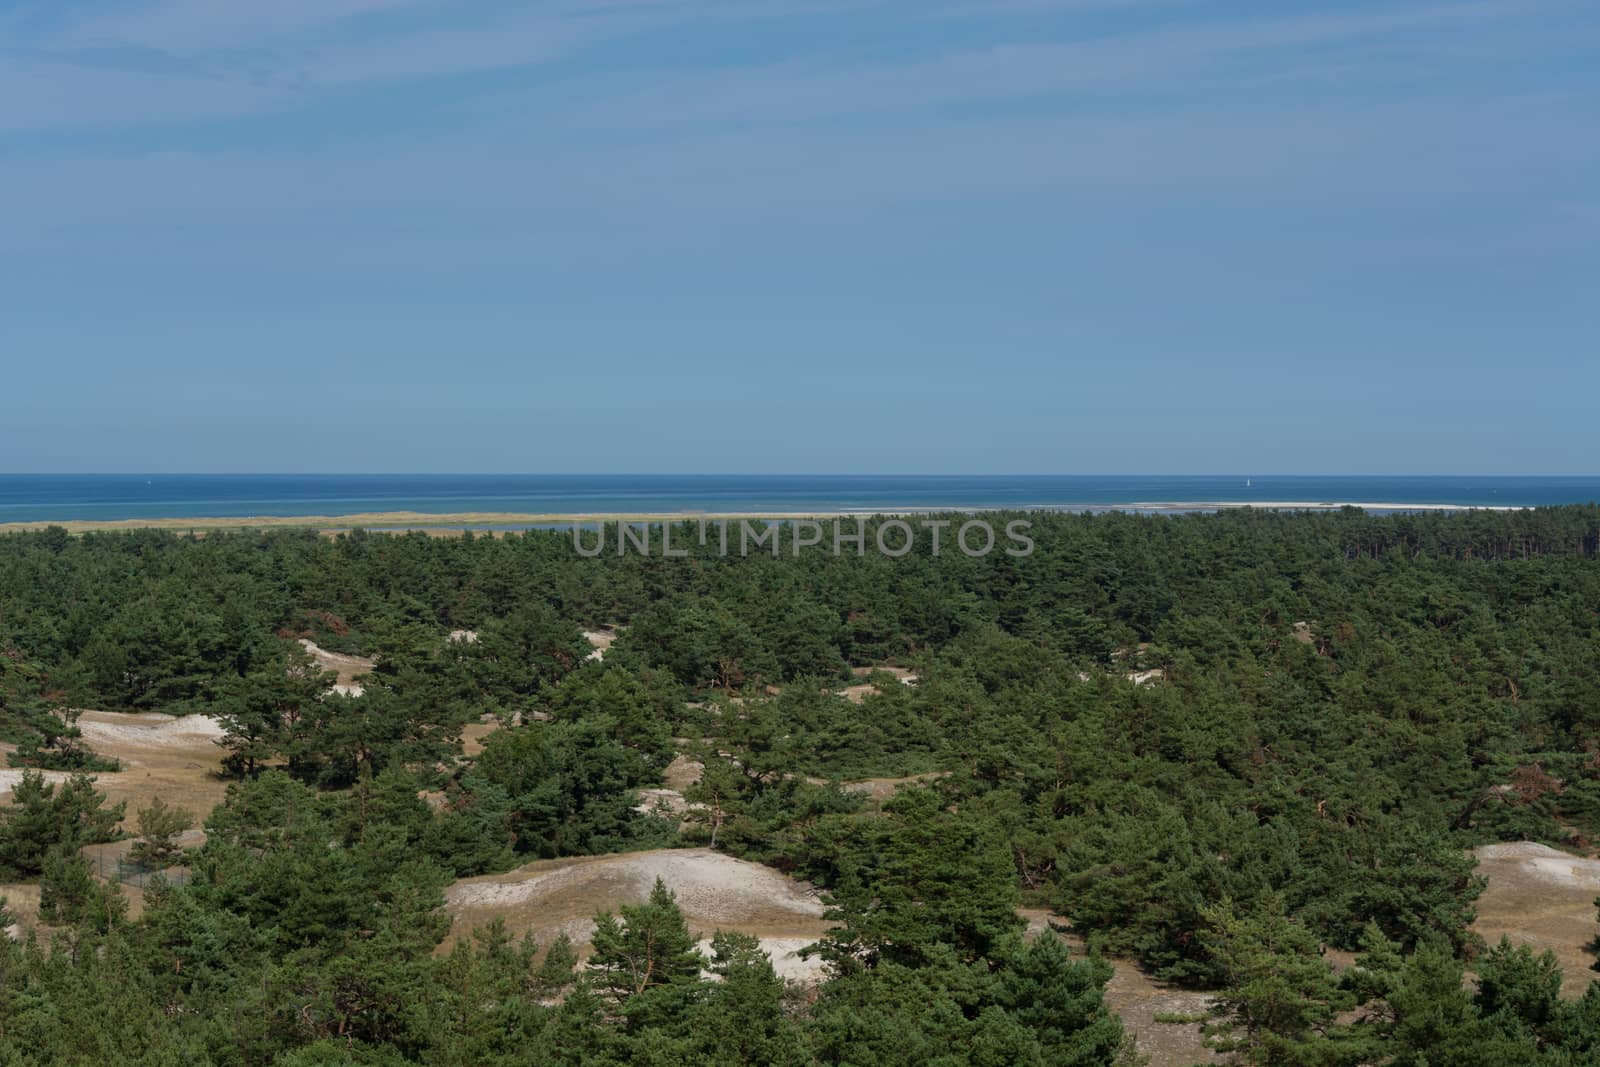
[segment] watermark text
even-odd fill
[[[1030,521],[1019,519],[1006,522],[1000,530],[986,519],[891,519],[870,523],[864,519],[694,519],[688,522],[618,522],[587,526],[574,523],[571,528],[575,552],[584,557],[640,555],[672,559],[711,554],[719,557],[764,555],[798,557],[804,552],[824,552],[835,556],[876,554],[889,558],[901,558],[920,548],[933,557],[952,550],[976,559],[1000,550],[1011,557],[1029,556],[1034,548]]]

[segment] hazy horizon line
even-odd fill
[[[98,470],[94,471],[0,471],[0,477],[290,477],[309,478],[376,477],[437,477],[662,478],[1129,478],[1211,478],[1224,477],[1259,478],[1554,478],[1578,480],[1600,478],[1600,473],[1471,471],[1467,472],[1286,471],[1128,472],[1083,471],[1075,472],[1016,472],[792,471],[778,472],[746,471],[360,471],[227,470],[205,471]]]

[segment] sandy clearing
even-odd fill
[[[219,777],[222,749],[215,743],[224,731],[216,718],[199,715],[177,717],[156,713],[114,713],[88,710],[77,712],[77,723],[87,744],[99,754],[119,759],[124,769],[114,772],[90,772],[96,788],[106,795],[108,804],[126,804],[122,830],[134,834],[136,812],[159,796],[170,805],[191,812],[199,822],[224,799],[228,783]],[[42,927],[38,920],[38,884],[0,885],[0,891],[25,930]],[[99,871],[114,871],[116,858],[133,847],[131,838],[83,849]],[[134,885],[118,883],[134,919],[143,913],[143,892]],[[0,797],[7,798],[23,770],[9,767],[0,771]],[[198,844],[204,836],[193,830],[182,837],[185,844]],[[56,783],[68,777],[65,773],[45,771],[46,778]]]
[[[6,927],[4,933],[13,940],[21,940],[28,931],[40,929],[47,930],[52,928],[40,923],[38,915],[40,896],[40,887],[38,883],[11,883],[0,885],[0,900],[4,901],[6,909],[18,920]]]
[[[159,796],[171,805],[191,811],[201,820],[224,799],[228,782],[219,777],[223,750],[216,742],[225,733],[218,719],[197,714],[179,718],[155,713],[131,714],[94,711],[79,711],[77,724],[90,748],[102,755],[119,759],[124,769],[114,772],[93,772],[97,788],[106,793],[109,803],[127,802],[127,825],[131,828],[135,812]]]
[[[666,800],[673,811],[682,811],[702,806],[683,800],[683,791],[699,782],[704,770],[704,764],[680,752],[663,771],[662,777],[665,789],[640,789],[641,800],[660,798]],[[850,780],[840,782],[840,788],[847,792],[862,794],[875,801],[887,799],[902,785],[928,783],[947,776],[948,771],[932,771],[903,777],[874,777]],[[805,780],[811,784],[821,786],[829,783],[829,779],[808,775]],[[688,739],[676,738],[676,742],[683,745]]]
[[[84,712],[77,723],[86,743],[96,751],[106,755],[120,755],[119,749],[156,749],[189,748],[201,742],[213,742],[226,734],[226,730],[217,718],[201,715],[175,717],[157,714],[129,715],[113,715],[109,713]]]
[[[671,849],[535,862],[508,873],[459,881],[446,890],[446,909],[454,920],[446,946],[498,916],[515,936],[530,932],[543,945],[563,934],[572,939],[581,956],[587,956],[595,927],[594,914],[645,901],[658,875],[672,889],[701,950],[709,957],[711,936],[719,929],[756,935],[780,977],[813,984],[824,976],[822,960],[801,958],[800,951],[818,940],[828,929],[819,895],[809,886],[764,866],[703,849]]]
[[[865,666],[850,668],[851,677],[866,679],[877,673],[884,673],[892,675],[905,685],[916,685],[919,679],[917,675],[905,668],[890,666]],[[862,703],[868,695],[875,695],[881,692],[872,682],[858,682],[835,692],[853,703]]]
[[[27,769],[21,768],[2,768],[0,772],[0,797],[8,797],[11,792],[21,780]],[[37,772],[43,775],[46,781],[52,783],[59,783],[70,777],[69,773],[56,771],[45,770]]]
[[[1222,1062],[1222,1057],[1204,1046],[1200,1022],[1167,1023],[1157,1022],[1156,1015],[1204,1016],[1212,999],[1207,993],[1174,987],[1151,978],[1130,961],[1111,959],[1113,974],[1105,989],[1105,1002],[1123,1021],[1126,1031],[1136,1040],[1138,1053],[1149,1058],[1150,1067],[1181,1067]],[[1018,914],[1027,922],[1024,937],[1061,936],[1076,958],[1088,952],[1082,938],[1074,933],[1060,931],[1068,922],[1047,908],[1018,908]]]
[[[1479,860],[1479,871],[1489,882],[1477,903],[1478,917],[1472,928],[1493,946],[1503,934],[1513,942],[1553,951],[1564,972],[1563,996],[1578,998],[1596,976],[1590,966],[1595,957],[1588,946],[1597,933],[1595,899],[1600,887],[1600,860],[1579,857],[1532,841],[1486,845],[1474,850]]]
[[[1181,1067],[1225,1062],[1220,1054],[1205,1047],[1200,1022],[1157,1022],[1157,1016],[1179,1015],[1193,1018],[1206,1016],[1212,1000],[1210,994],[1173,987],[1154,980],[1127,961],[1113,961],[1113,974],[1105,989],[1106,1005],[1120,1017],[1128,1034],[1135,1040],[1138,1053],[1149,1058],[1150,1067]]]
[[[0,898],[5,900],[7,908],[17,921],[4,929],[4,934],[14,940],[22,940],[30,932],[36,932],[42,941],[47,943],[54,934],[67,928],[60,925],[45,922],[39,917],[40,889],[39,883],[8,883],[0,886]],[[144,914],[145,898],[143,889],[130,883],[112,881],[128,905],[127,917],[135,921]]]
[[[815,937],[761,937],[757,939],[762,949],[768,956],[778,976],[786,980],[806,985],[818,984],[825,978],[826,964],[819,956],[804,958],[801,954],[802,950],[817,941]],[[697,946],[709,961],[712,956],[711,939],[701,939]]]
[[[692,809],[703,809],[705,805],[688,803],[680,791],[668,788],[646,788],[638,790],[638,803],[634,806],[635,811],[646,814],[662,809],[671,814],[680,815]]]
[[[618,629],[612,625],[593,631],[583,631],[583,636],[593,648],[585,658],[587,660],[601,661],[617,637]]]
[[[692,914],[710,922],[747,920],[774,910],[792,915],[820,918],[824,907],[813,890],[764,866],[705,849],[664,849],[561,861],[540,861],[508,874],[466,880],[447,889],[447,906],[471,907],[486,903],[495,905],[540,899],[569,886],[591,886],[603,891],[595,896],[594,908],[611,905],[602,902],[602,897],[626,903],[645,900],[658,877],[674,891],[686,915]]]
[[[461,880],[446,889],[446,909],[454,920],[447,944],[498,917],[515,936],[529,931],[543,945],[564,931],[583,948],[592,934],[594,914],[645,901],[657,876],[675,893],[691,930],[706,938],[719,929],[734,930],[765,938],[791,939],[809,944],[828,930],[819,896],[811,887],[764,866],[704,849],[668,849],[535,862],[508,873]]]
[[[298,642],[301,646],[323,670],[335,673],[338,686],[349,687],[357,677],[372,672],[375,662],[372,658],[331,652],[322,648],[308,639],[301,638]]]
[[[128,826],[129,836],[116,841],[84,846],[79,852],[88,859],[95,874],[103,881],[116,881],[120,863],[126,861],[131,865],[131,852],[139,839],[136,835],[136,827]],[[204,829],[193,828],[178,835],[175,842],[184,849],[194,849],[203,846],[208,838]],[[130,870],[127,874],[128,881],[117,883],[127,888],[141,890],[140,901],[142,905],[142,887],[145,881],[154,876],[154,872],[148,872],[135,884],[135,872]],[[166,869],[169,876],[180,878],[187,874],[187,868],[179,865]]]
[[[677,849],[536,862],[505,874],[460,880],[446,890],[446,909],[454,920],[446,945],[498,916],[514,936],[530,932],[541,945],[564,933],[572,938],[582,957],[588,954],[595,912],[644,901],[657,875],[673,890],[702,951],[710,955],[710,935],[719,928],[756,935],[781,977],[810,984],[824,978],[824,962],[799,955],[829,929],[818,894],[810,887],[763,866],[704,849]],[[1209,1001],[1207,994],[1177,989],[1151,979],[1129,962],[1112,960],[1114,973],[1106,992],[1108,1004],[1119,1014],[1154,1067],[1219,1062],[1219,1057],[1202,1046],[1199,1023],[1157,1023],[1155,1017],[1162,1014],[1203,1015]],[[1023,909],[1030,937],[1048,933],[1053,916],[1046,909]],[[1080,938],[1064,935],[1076,955],[1084,952]]]
[[[680,753],[664,768],[662,776],[665,787],[681,792],[699,781],[704,771],[704,763]]]
[[[1486,870],[1502,870],[1515,866],[1532,878],[1559,887],[1587,890],[1600,889],[1600,860],[1579,857],[1542,844],[1530,842],[1514,842],[1482,846],[1476,850],[1480,863]]]
[[[1124,676],[1128,681],[1136,685],[1142,685],[1152,681],[1164,681],[1168,678],[1164,669],[1151,669],[1153,670],[1128,672]],[[1087,672],[1079,671],[1076,676],[1079,682],[1092,682],[1096,676]]]
[[[886,673],[895,677],[904,684],[914,685],[919,681],[919,676],[907,668],[889,665],[875,665],[853,667],[850,672],[853,677],[862,678],[867,678],[878,672]]]
[[[879,802],[890,798],[901,786],[930,783],[948,776],[949,772],[943,771],[935,771],[902,777],[881,777],[852,780],[841,783],[841,788],[846,792],[860,794]]]
[[[465,725],[462,730],[462,755],[472,757],[481,753],[488,737],[500,728],[500,722],[491,716],[487,721],[481,721]]]
[[[1479,917],[1473,929],[1493,945],[1503,933],[1512,941],[1554,951],[1564,975],[1563,996],[1578,998],[1594,977],[1588,945],[1596,933],[1595,897],[1600,890],[1600,860],[1576,856],[1532,841],[1485,845],[1475,850],[1488,884],[1478,903]],[[1203,1016],[1211,999],[1207,993],[1172,987],[1151,978],[1127,961],[1113,960],[1114,974],[1106,989],[1106,998],[1153,1067],[1222,1062],[1222,1056],[1203,1047],[1199,1023],[1158,1023],[1156,1015]],[[1045,928],[1052,917],[1044,909],[1024,909],[1031,935]],[[1349,964],[1349,955],[1328,953],[1334,965]],[[1081,952],[1082,941],[1069,933],[1066,940]]]

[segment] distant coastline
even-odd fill
[[[1128,511],[1163,513],[1245,507],[1305,510],[1354,506],[1374,511],[1428,511],[1466,508],[1503,509],[1600,501],[1600,477],[1219,475],[1215,476],[591,475],[0,475],[0,530],[61,524],[73,529],[283,527],[524,525],[619,519],[699,517],[819,517],[993,510]]]
[[[74,533],[147,529],[174,531],[248,529],[308,529],[330,531],[361,529],[380,531],[433,530],[504,530],[553,527],[610,522],[652,522],[825,519],[948,513],[960,514],[1002,510],[1080,513],[1127,512],[1146,514],[1202,513],[1238,509],[1297,511],[1331,511],[1349,507],[1376,513],[1483,511],[1518,511],[1535,505],[1493,506],[1395,502],[1217,501],[1213,502],[1148,502],[1104,505],[1084,504],[1005,508],[987,505],[788,512],[605,512],[541,513],[489,512],[432,513],[410,511],[372,512],[338,515],[289,515],[131,518],[110,520],[73,520],[0,523],[0,533],[36,531],[58,526]]]

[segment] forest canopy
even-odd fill
[[[0,1060],[75,1063],[1113,1063],[1133,1050],[1101,997],[1113,956],[1172,982],[1218,992],[1213,1043],[1248,1063],[1575,1063],[1600,1050],[1600,992],[1561,1001],[1548,959],[1475,940],[1473,844],[1521,839],[1581,850],[1600,836],[1600,513],[1592,506],[1459,514],[1269,513],[1163,516],[996,513],[990,522],[1030,521],[1030,554],[721,554],[681,527],[687,558],[581,556],[567,531],[451,536],[356,532],[16,533],[0,536],[0,731],[19,765],[73,776],[53,786],[30,774],[0,815],[0,862],[51,895],[55,933],[0,945]],[[526,945],[490,928],[443,951],[442,890],[451,880],[544,859],[683,845],[710,846],[811,881],[825,892],[833,931],[815,947],[829,978],[805,995],[785,986],[751,938],[730,930],[696,950],[667,884],[636,908],[600,918],[587,960],[569,944]],[[202,818],[205,841],[181,854],[186,880],[156,881],[135,920],[80,867],[79,848],[112,837],[124,813],[97,800],[91,775],[113,767],[81,742],[69,708],[216,716],[229,798]],[[682,819],[663,818],[638,799],[683,758],[703,765]],[[375,660],[358,696],[340,692],[297,642]],[[1017,907],[1046,908],[1093,951],[1071,956],[1054,935],[1024,937]],[[909,780],[884,800],[842,786],[877,777]],[[617,639],[599,660],[582,633],[604,627]],[[462,734],[484,721],[496,727],[469,757]],[[1328,949],[1360,961],[1335,974]]]

